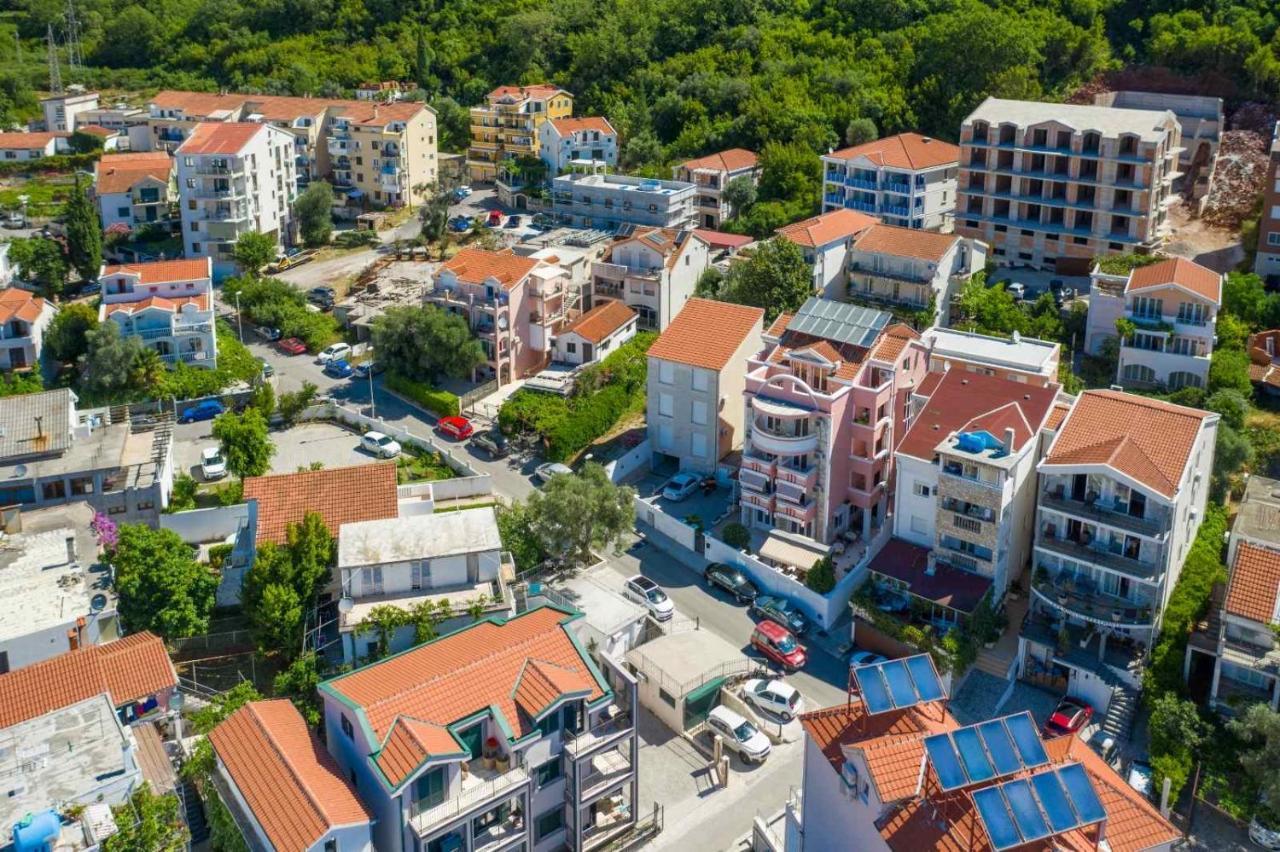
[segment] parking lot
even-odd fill
[[[670,476],[651,473],[634,483],[638,493],[642,498],[652,498],[655,505],[674,517],[684,519],[692,515],[700,519],[705,527],[710,529],[729,508],[731,501],[731,495],[729,489],[719,486],[708,493],[699,488],[683,500],[673,501],[661,496],[662,489],[670,480]]]
[[[269,434],[277,449],[271,460],[271,473],[290,473],[318,462],[329,468],[371,463],[378,460],[358,448],[359,437],[350,430],[328,423],[304,423],[285,430],[274,430]],[[185,472],[203,483],[200,471],[200,456],[203,449],[217,445],[211,434],[212,421],[177,425],[174,458],[176,472]]]

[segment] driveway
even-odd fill
[[[708,494],[699,489],[684,499],[677,502],[669,500],[661,496],[661,490],[671,477],[649,473],[636,482],[635,486],[639,495],[645,498],[652,498],[654,505],[673,517],[683,519],[693,515],[698,517],[709,531],[728,509],[731,502],[731,494],[728,488],[718,487]]]

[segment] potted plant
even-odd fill
[[[1122,615],[1122,611],[1119,607],[1111,609],[1111,620],[1114,622],[1120,622]]]
[[[485,740],[483,752],[483,757],[486,768],[493,769],[498,752],[498,742],[496,737],[490,736]]]
[[[1043,565],[1041,565],[1036,567],[1034,575],[1034,583],[1038,586],[1042,586],[1048,584],[1050,578],[1049,573]]]
[[[503,773],[507,772],[510,768],[510,764],[511,762],[509,757],[505,755],[498,755],[495,760],[496,769],[500,772]]]

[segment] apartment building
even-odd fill
[[[1134,689],[1139,687],[1140,665],[1160,628],[1163,612],[1203,516],[1209,488],[1219,415],[1118,391],[1092,389],[1079,395],[1039,467],[1040,481],[1037,501],[1030,613],[1021,626],[1019,654],[1022,675],[1057,686],[1105,711],[1116,683]]]
[[[172,155],[163,151],[104,154],[95,165],[94,194],[103,231],[111,229],[132,231],[144,226],[171,228],[179,223],[176,213],[178,200]]]
[[[1208,96],[1130,91],[1101,92],[1094,96],[1094,103],[1100,106],[1129,109],[1168,110],[1173,111],[1180,125],[1183,150],[1180,155],[1178,169],[1181,175],[1173,184],[1173,189],[1189,201],[1205,197],[1212,187],[1221,135],[1225,127],[1222,98]]]
[[[1008,338],[984,335],[947,328],[933,327],[922,332],[922,340],[929,353],[929,368],[931,373],[945,373],[954,369],[1028,383],[1043,387],[1058,381],[1061,345],[1055,342],[1024,337],[1015,332]]]
[[[1280,393],[1280,329],[1271,329],[1258,332],[1249,336],[1246,343],[1246,349],[1250,358],[1250,378],[1259,394],[1274,396]]]
[[[438,173],[435,112],[422,104],[400,102],[387,104],[369,103],[363,111],[350,110],[332,119],[327,137],[327,147],[335,185],[340,191],[353,189],[378,206],[398,207],[423,202],[439,178]]]
[[[61,154],[70,153],[69,133],[63,132],[0,132],[0,158],[4,161],[30,161]]]
[[[98,276],[103,287],[98,320],[116,322],[123,336],[137,336],[145,347],[154,349],[168,365],[179,363],[215,370],[218,352],[212,290],[212,260],[206,257],[194,260],[180,260],[104,266]]]
[[[840,208],[779,228],[776,233],[778,237],[788,240],[800,247],[806,263],[813,267],[814,292],[830,299],[835,299],[845,292],[848,283],[850,251],[855,238],[879,221],[873,217],[847,208]]]
[[[694,203],[697,228],[717,229],[736,214],[731,205],[724,197],[724,189],[730,182],[740,178],[750,180],[753,185],[759,182],[760,172],[757,154],[738,147],[687,161],[673,167],[673,180],[695,184],[696,194]]]
[[[743,524],[778,529],[829,544],[845,531],[867,542],[884,526],[892,495],[894,447],[907,426],[908,396],[927,373],[927,357],[916,332],[901,324],[892,324],[889,312],[811,297],[796,314],[780,314],[764,334],[764,348],[749,360],[744,395],[746,425],[740,481]]]
[[[903,133],[823,155],[823,211],[850,209],[877,217],[887,224],[918,230],[950,231],[954,223],[960,150],[958,146],[915,133]]]
[[[594,169],[615,167],[618,161],[619,143],[618,133],[604,117],[592,116],[577,118],[568,117],[549,119],[542,124],[539,131],[540,155],[548,170],[548,177],[553,178],[572,167],[582,167]]]
[[[53,303],[26,290],[14,287],[0,288],[0,369],[6,371],[38,368],[43,347],[43,334],[57,313],[57,308]]]
[[[1074,272],[1094,257],[1116,252],[1149,252],[1160,248],[1169,233],[1167,210],[1177,199],[1170,186],[1179,175],[1177,161],[1182,152],[1180,123],[1171,111],[1123,109],[1087,105],[1055,104],[988,98],[964,120],[961,131],[961,155],[956,220],[956,232],[988,242],[997,264]]]
[[[525,157],[536,158],[540,156],[542,127],[548,121],[572,116],[574,95],[549,83],[528,86],[500,86],[488,94],[487,103],[470,109],[471,143],[467,153],[467,166],[471,183],[495,182],[501,176],[503,161]]]
[[[709,245],[694,232],[682,229],[624,226],[617,231],[618,236],[605,250],[600,260],[591,264],[591,303],[593,307],[607,300],[622,301],[638,313],[640,329],[661,331],[667,328],[693,295],[698,280],[710,264]]]
[[[883,224],[875,224],[865,229],[854,238],[848,253],[847,287],[844,293],[835,295],[854,302],[904,311],[931,312],[930,324],[944,324],[949,317],[952,298],[975,273],[985,268],[988,247],[980,241],[955,235],[930,232]]]
[[[623,302],[615,300],[607,300],[587,311],[565,326],[554,338],[554,361],[574,365],[584,365],[602,360],[622,345],[634,337],[638,329],[638,313]]]
[[[84,111],[77,115],[78,122],[84,125],[100,127],[120,135],[119,147],[123,150],[128,150],[130,129],[135,124],[146,121],[148,114],[146,110],[118,101],[114,106],[98,108]]]
[[[294,136],[271,125],[251,122],[206,122],[197,125],[175,153],[184,251],[187,258],[211,258],[215,278],[220,279],[236,273],[238,268],[233,255],[235,242],[242,234],[253,231],[272,236],[281,247],[290,240],[291,203],[297,191],[294,170]]]
[[[745,430],[742,398],[746,385],[747,363],[762,349],[763,309],[692,297],[647,352],[647,430],[655,468],[666,461],[676,461],[678,469],[713,474],[722,458],[742,445]]]
[[[93,122],[84,121],[84,114],[99,108],[99,94],[95,92],[88,92],[79,86],[71,86],[67,92],[55,94],[40,100],[44,121],[44,130],[51,132],[73,132],[81,125]]]
[[[929,551],[927,560],[901,558],[902,554],[883,550],[870,564],[877,581],[921,598],[940,608],[939,617],[948,621],[967,614],[988,593],[994,606],[1002,601],[1010,583],[1021,576],[1030,554],[1036,498],[1036,466],[1041,457],[1042,433],[1051,419],[1060,388],[1057,384],[1034,386],[1003,378],[954,369],[944,373],[929,373],[913,395],[911,424],[895,449],[894,535],[898,539]]]
[[[552,180],[552,211],[557,221],[570,227],[612,231],[623,225],[682,229],[692,227],[695,221],[694,200],[697,188],[691,183],[600,173],[562,174]]]
[[[1205,387],[1215,339],[1216,316],[1221,302],[1223,276],[1184,258],[1172,258],[1132,269],[1126,274],[1110,274],[1097,265],[1093,270],[1085,342],[1087,352],[1100,354],[1107,340],[1117,338],[1117,319],[1133,324],[1134,332],[1120,341],[1116,381],[1126,387],[1146,389],[1157,388]]]
[[[639,804],[636,681],[609,656],[591,657],[567,626],[580,616],[543,605],[508,619],[490,618],[397,655],[323,682],[319,687],[328,749],[373,816],[373,843],[378,850],[546,850],[567,848],[579,852],[598,849],[632,830]]]
[[[1263,278],[1269,286],[1275,286],[1280,280],[1280,122],[1276,122],[1270,146],[1269,159],[1264,177],[1262,210],[1259,225],[1254,272]]]

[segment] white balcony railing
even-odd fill
[[[419,836],[425,836],[445,822],[489,803],[498,804],[500,799],[509,795],[522,785],[527,784],[529,779],[527,770],[522,767],[516,767],[491,779],[464,788],[461,793],[412,817],[411,826]]]

